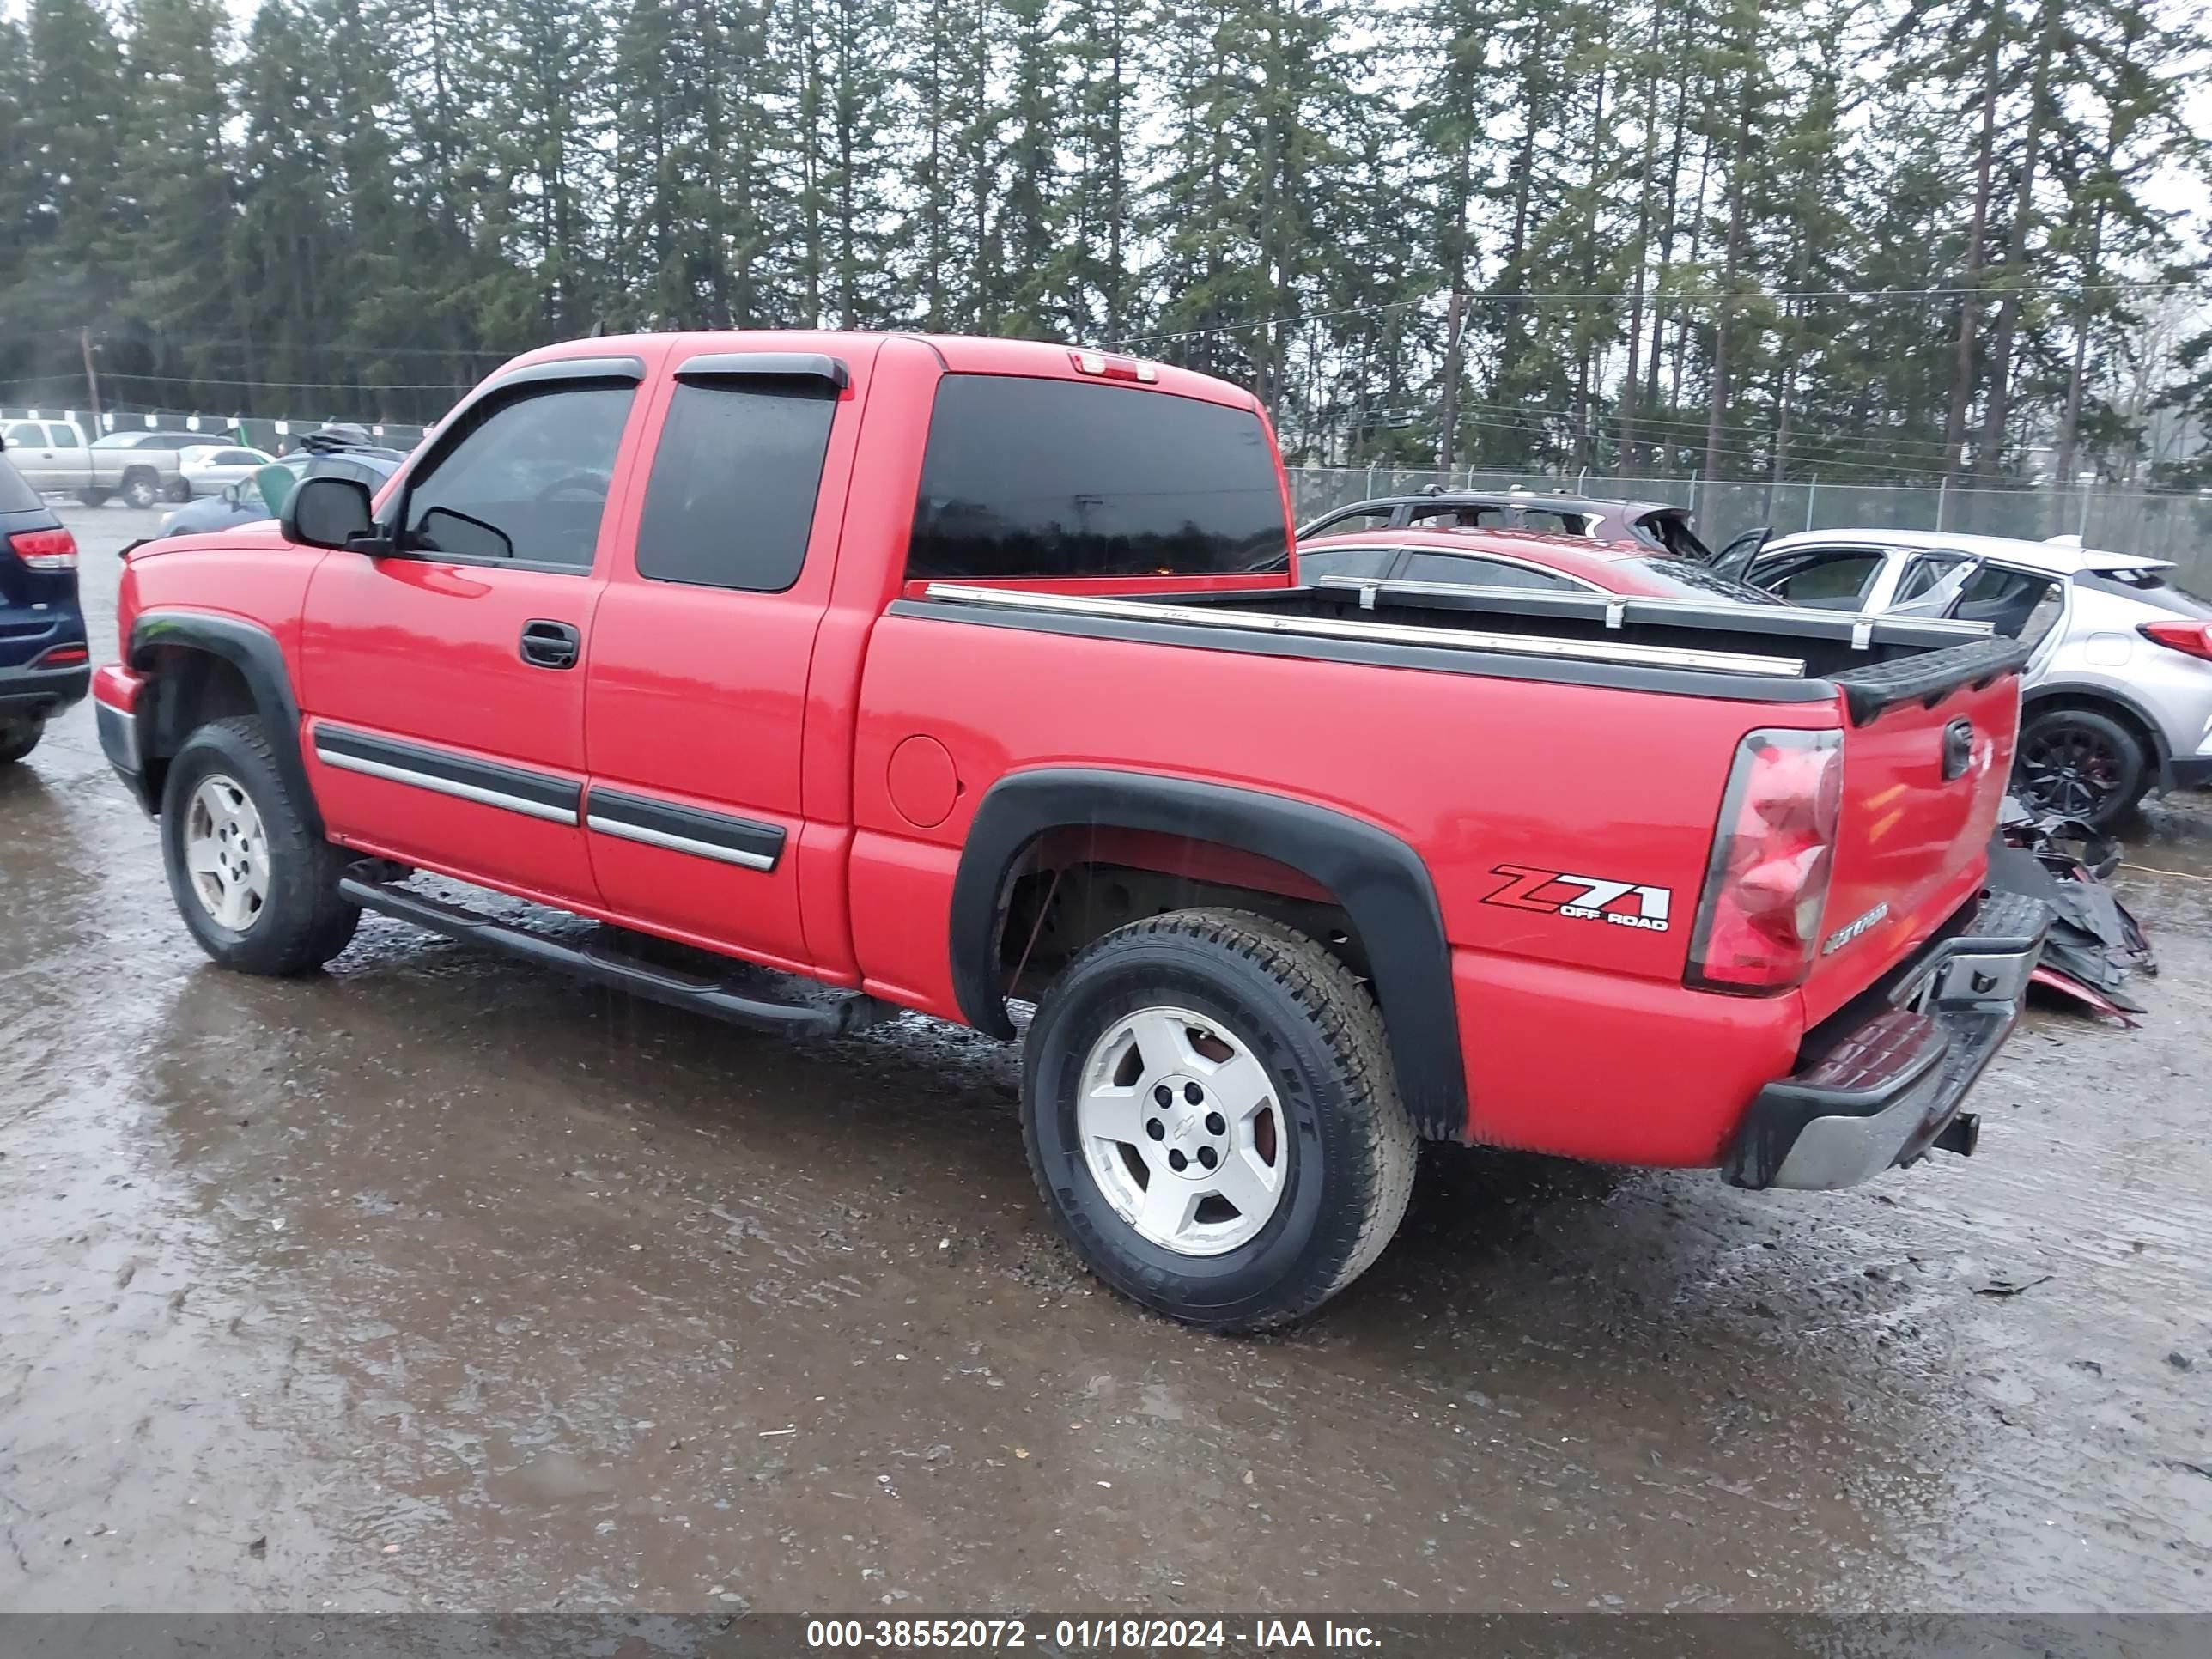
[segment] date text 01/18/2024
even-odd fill
[[[1297,1619],[1253,1620],[1247,1626],[1234,1626],[1227,1620],[1120,1618],[1079,1619],[935,1618],[900,1620],[809,1620],[805,1627],[805,1646],[813,1650],[879,1650],[975,1649],[1031,1649],[1066,1653],[1105,1650],[1212,1650],[1232,1645],[1263,1652],[1315,1649],[1376,1650],[1382,1644],[1370,1626]]]

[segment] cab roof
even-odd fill
[[[1054,342],[900,331],[808,330],[726,330],[595,336],[566,341],[523,353],[501,366],[498,374],[535,363],[621,355],[680,362],[687,356],[750,351],[811,352],[860,362],[871,362],[886,341],[907,339],[931,349],[947,373],[1018,375],[1139,387],[1255,410],[1260,407],[1251,392],[1216,377],[1119,353]],[[1140,366],[1156,378],[1141,383],[1121,374],[1085,373],[1077,365],[1080,356],[1097,356],[1116,368]]]

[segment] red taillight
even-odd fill
[[[51,647],[36,659],[33,666],[41,668],[54,668],[81,665],[88,663],[88,649],[82,644],[64,644]]]
[[[9,549],[29,569],[49,572],[68,571],[76,569],[79,552],[70,532],[65,528],[17,532],[8,538]]]
[[[2148,623],[2140,625],[2138,630],[2145,638],[2200,659],[2212,660],[2212,623],[2195,621],[2174,620]]]
[[[1742,994],[1771,994],[1795,988],[1810,970],[1829,884],[1841,794],[1842,750],[1839,732],[1763,729],[1746,736],[1736,751],[1691,944],[1686,983],[1703,988]]]

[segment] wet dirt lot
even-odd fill
[[[0,793],[0,1610],[523,1608],[803,1611],[1759,1609],[2212,1610],[2212,798],[2153,808],[2136,830],[2125,895],[2152,929],[2164,969],[2140,1031],[2037,1012],[1982,1085],[1983,1149],[1839,1195],[1742,1194],[1705,1174],[1623,1174],[1462,1152],[1434,1159],[1402,1236],[1375,1270],[1307,1329],[1265,1341],[1207,1340],[1136,1313],[1092,1285],[1048,1235],[1023,1164],[1009,1050],[919,1019],[805,1048],[638,1003],[372,919],[329,975],[289,983],[235,978],[207,967],[173,916],[149,824],[108,774],[82,707]],[[155,517],[70,511],[83,548],[96,658],[111,654],[116,550]]]

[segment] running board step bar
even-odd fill
[[[339,893],[352,903],[465,943],[485,945],[519,957],[561,969],[639,997],[732,1023],[799,1037],[842,1036],[864,1028],[899,1012],[896,1006],[869,995],[848,994],[821,1002],[783,1003],[745,994],[720,982],[651,964],[598,944],[570,945],[398,886],[380,877],[380,861],[370,860],[355,866],[339,880]]]

